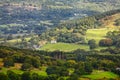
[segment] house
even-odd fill
[[[38,48],[39,50],[41,46],[39,45],[33,45],[33,48],[37,50]]]
[[[51,40],[51,44],[56,44],[58,42],[55,40]]]
[[[120,68],[119,67],[115,69],[118,71],[120,71]]]

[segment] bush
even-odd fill
[[[99,41],[99,46],[111,46],[113,44],[113,40],[109,39],[103,39]]]
[[[7,74],[10,79],[11,80],[21,80],[19,75],[11,71],[7,71]]]
[[[21,70],[29,70],[31,68],[31,64],[27,63],[23,63],[22,68],[21,66]]]
[[[2,73],[0,73],[0,80],[9,80],[8,76],[6,74]]]
[[[9,58],[5,58],[4,61],[4,67],[7,67],[14,66],[14,61],[12,57],[7,57]]]
[[[21,80],[32,80],[32,76],[31,76],[30,72],[24,72],[21,76]]]

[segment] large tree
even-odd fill
[[[90,49],[95,49],[97,46],[96,41],[93,39],[92,39],[88,41],[88,46],[89,44]]]

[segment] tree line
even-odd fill
[[[110,53],[111,50],[109,48],[105,50],[98,51],[94,50],[88,51],[80,49],[76,50],[72,52],[66,52],[56,51],[52,52],[40,51],[36,51],[25,49],[12,48],[8,47],[0,46],[0,58],[2,58],[3,59],[4,67],[9,68],[15,65],[15,63],[19,63],[22,64],[20,68],[20,70],[24,71],[24,73],[22,74],[16,74],[15,72],[11,71],[7,71],[7,74],[1,73],[0,72],[0,77],[3,77],[4,80],[12,80],[13,78],[17,80],[38,80],[58,80],[62,78],[64,80],[64,77],[69,76],[67,80],[76,80],[80,78],[83,75],[91,74],[94,69],[96,70],[100,70],[109,71],[117,74],[120,75],[120,74],[119,70],[116,69],[120,67],[119,60],[120,62],[120,58],[118,50],[114,50],[113,48],[113,51],[116,51],[117,54],[115,54],[112,52]],[[31,73],[31,69],[32,70],[35,68],[39,70],[40,70],[40,66],[41,67],[44,66],[48,68],[44,71],[47,73],[47,76],[41,76],[35,73]],[[111,54],[107,55],[109,51],[109,53]],[[72,69],[72,72],[69,70]]]

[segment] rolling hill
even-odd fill
[[[31,0],[0,0],[0,26],[1,34],[18,34],[18,35],[22,34],[26,34],[31,33],[40,34],[45,31],[45,30],[50,28],[53,27],[57,26],[61,21],[66,20],[79,18],[96,14],[104,12],[111,10],[119,9],[120,7],[120,1],[118,0],[35,0],[37,1]],[[16,28],[14,29],[10,28],[12,27]]]
[[[120,80],[120,22],[120,0],[0,0],[0,80]]]
[[[119,28],[114,24],[116,24],[115,20],[119,19],[119,0],[106,0],[108,1],[100,0],[64,0],[51,0],[35,0],[37,1],[29,0],[22,1],[20,0],[1,0],[0,3],[0,43],[7,45],[13,45],[21,47],[23,47],[25,43],[27,45],[25,46],[38,45],[42,39],[43,40],[50,42],[52,40],[57,40],[58,42],[73,43],[81,44],[81,43],[85,44],[89,40],[94,38],[97,42],[98,43],[100,39],[104,39],[105,38],[105,34],[109,31],[113,31],[115,29],[114,27],[115,25],[117,30]],[[113,29],[109,30],[103,30],[104,33],[99,36],[101,30],[98,30],[99,33],[95,35],[97,37],[95,38],[92,36],[96,33],[94,29],[98,29],[101,28],[111,28]],[[7,44],[12,41],[14,41],[14,44],[13,43]],[[27,41],[26,38],[30,38]],[[111,11],[108,10],[113,10]]]
[[[45,33],[44,33],[40,36],[40,40],[41,39],[47,40],[47,38],[49,43],[51,39],[52,40],[57,40],[59,42],[63,42],[65,43],[50,44],[50,43],[45,45],[40,49],[42,50],[51,51],[52,49],[52,51],[56,50],[65,51],[71,51],[77,49],[82,49],[89,50],[89,46],[85,44],[89,43],[88,42],[88,41],[94,39],[96,42],[98,46],[100,40],[108,38],[109,37],[106,37],[108,32],[119,31],[120,27],[120,26],[116,25],[116,20],[119,20],[120,18],[120,14],[119,10],[115,11],[112,11],[106,12],[102,14],[93,16],[94,17],[88,17],[78,20],[80,19],[74,20],[70,20],[63,23],[56,28],[52,30],[49,31],[49,30]],[[99,50],[107,48],[108,47],[97,47],[96,50]],[[65,44],[68,43],[72,43],[79,44],[75,46],[72,44]],[[100,24],[102,25],[99,25]]]

